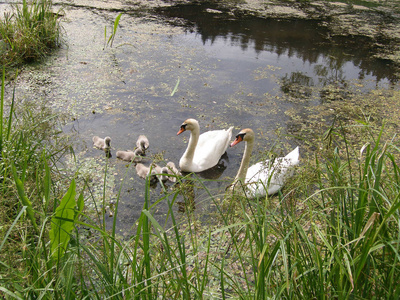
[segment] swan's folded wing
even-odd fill
[[[204,133],[200,135],[195,151],[193,160],[197,165],[202,166],[206,165],[210,168],[216,165],[221,157],[225,152],[229,144],[231,138],[232,132],[231,128],[227,130],[219,130],[209,131]]]

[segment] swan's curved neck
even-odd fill
[[[183,156],[187,161],[192,161],[194,156],[195,150],[198,142],[199,136],[199,131],[200,131],[198,127],[195,127],[191,132],[190,138],[189,139],[188,146]]]
[[[240,180],[244,182],[245,180],[250,161],[250,159],[254,144],[254,140],[250,140],[246,142],[243,156],[240,167],[237,174],[235,178],[235,182]]]

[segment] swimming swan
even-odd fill
[[[216,165],[221,157],[225,152],[229,144],[232,134],[233,126],[226,130],[215,130],[206,132],[200,135],[200,129],[198,121],[194,119],[187,119],[182,124],[177,134],[178,135],[187,130],[191,131],[189,142],[186,150],[179,162],[179,165],[182,171],[187,172],[200,172],[208,169]]]
[[[233,186],[239,181],[241,181],[245,184],[246,190],[246,195],[249,197],[260,197],[277,193],[284,185],[289,177],[293,176],[294,169],[293,167],[299,164],[299,147],[297,147],[291,152],[284,157],[276,158],[273,162],[269,160],[259,162],[249,167],[250,158],[254,143],[254,133],[252,129],[242,129],[233,141],[231,147],[242,141],[246,142],[242,161],[239,169],[234,181]]]

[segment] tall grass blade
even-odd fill
[[[179,76],[176,84],[170,96],[172,97],[176,92],[178,89],[178,87],[180,83],[180,79]]]
[[[0,253],[9,235],[13,229],[19,219],[23,214],[25,211],[27,207],[28,206],[23,206],[22,208],[14,220],[4,237],[2,242],[0,246]]]
[[[7,289],[4,287],[0,286],[0,291],[1,291],[5,294],[3,295],[7,295],[11,297],[12,297],[12,299],[24,300],[24,298],[22,298],[17,295],[8,289]]]
[[[107,42],[107,46],[109,43],[111,48],[112,47],[118,27],[120,19],[122,15],[122,13],[120,13],[116,18],[114,22],[113,32],[112,33]]]
[[[34,228],[35,231],[38,235],[39,231],[38,228],[34,214],[31,201],[29,200],[25,194],[23,182],[18,177],[16,169],[13,163],[12,164],[12,170],[14,177],[14,181],[15,181],[19,197],[23,205],[27,207],[26,209],[27,211],[28,216],[30,219]]]
[[[43,153],[43,157],[45,173],[43,180],[44,198],[44,212],[47,213],[49,204],[50,203],[50,199],[51,183],[52,185],[50,170],[47,160],[45,156],[45,152]]]
[[[0,119],[1,117],[0,124],[0,155],[2,151],[3,141],[3,122],[4,104],[4,98],[5,80],[5,67],[3,64],[2,75],[1,91],[0,98]]]

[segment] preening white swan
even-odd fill
[[[111,146],[110,147],[111,139],[112,138],[108,137],[108,136],[103,139],[98,136],[95,136],[92,138],[94,147],[95,147],[102,150],[110,150]]]
[[[142,150],[144,153],[146,149],[147,150],[149,146],[149,142],[146,136],[144,135],[140,135],[137,140],[136,144],[137,148],[143,149]]]
[[[243,182],[246,188],[246,195],[250,197],[260,197],[277,193],[284,185],[289,177],[293,176],[294,169],[293,167],[299,164],[299,147],[297,147],[291,152],[284,157],[276,158],[273,162],[269,160],[256,163],[249,168],[249,164],[252,150],[254,145],[254,133],[252,129],[242,129],[233,141],[231,147],[242,141],[246,141],[245,149],[240,167],[234,181],[234,185],[239,181]]]
[[[191,131],[189,142],[186,150],[179,162],[179,165],[182,171],[187,172],[200,172],[208,169],[216,165],[221,157],[225,152],[229,144],[232,134],[233,126],[226,130],[215,130],[206,132],[200,135],[200,129],[198,121],[194,119],[188,119],[183,122],[177,134],[178,135],[187,130]]]

